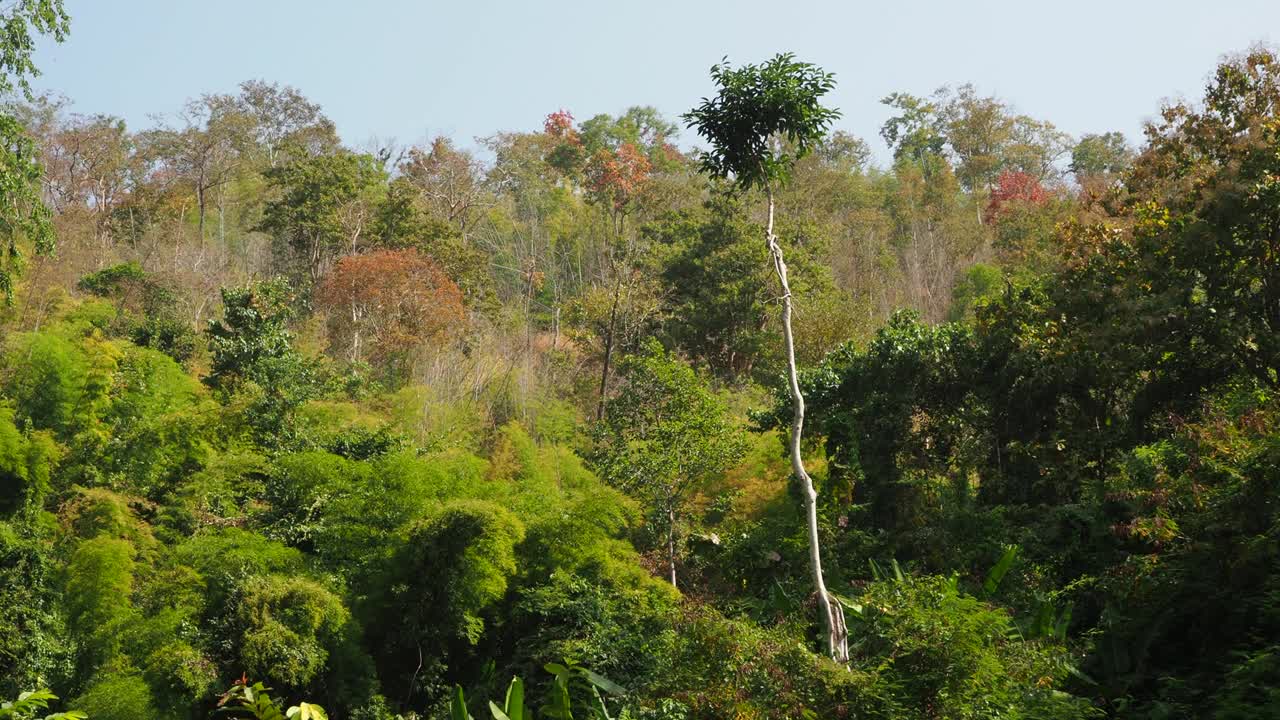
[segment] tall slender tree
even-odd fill
[[[739,190],[763,189],[767,199],[766,242],[781,289],[782,325],[793,414],[789,445],[793,474],[801,486],[806,511],[812,572],[818,604],[826,630],[830,656],[838,662],[848,662],[847,632],[840,603],[826,590],[821,562],[817,517],[817,494],[804,465],[801,448],[805,404],[799,383],[792,326],[792,299],[786,264],[774,228],[776,190],[790,179],[795,162],[814,150],[840,112],[823,106],[820,99],[834,88],[834,76],[811,64],[800,62],[790,53],[778,55],[763,64],[733,68],[726,61],[712,67],[711,74],[719,93],[682,117],[711,145],[700,157],[703,172],[731,181]]]

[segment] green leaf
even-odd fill
[[[1014,563],[1019,549],[1017,545],[1009,545],[1001,557],[989,572],[983,584],[983,595],[989,597],[994,593],[1002,580]]]
[[[579,668],[579,672],[594,686],[610,694],[617,695],[623,694],[626,692],[625,688],[598,674],[585,668]]]
[[[590,706],[594,720],[613,720],[609,714],[605,705],[602,697],[597,689],[592,687],[592,695],[590,699]]]
[[[524,692],[522,680],[518,677],[513,677],[506,694],[505,701],[505,711],[510,720],[526,720],[524,709]]]
[[[830,593],[832,597],[835,597],[842,607],[858,616],[862,616],[864,612],[864,605],[847,598],[834,593]]]
[[[493,701],[489,701],[489,708],[494,720],[512,720],[509,715],[496,705]]]
[[[464,692],[460,685],[455,685],[452,699],[450,707],[450,720],[473,720],[467,710]]]
[[[1060,640],[1065,640],[1071,622],[1073,611],[1073,603],[1068,603],[1064,609],[1055,626],[1054,631],[1055,637]]]
[[[327,715],[324,711],[321,706],[305,702],[301,702],[296,706],[290,707],[286,713],[286,718],[298,718],[298,720],[327,720]]]

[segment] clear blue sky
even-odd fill
[[[836,73],[839,86],[831,101],[845,113],[839,126],[865,138],[884,156],[877,131],[887,114],[878,99],[896,90],[925,94],[944,84],[970,82],[1013,103],[1020,111],[1051,121],[1072,134],[1120,130],[1137,140],[1143,119],[1153,116],[1163,98],[1198,96],[1219,55],[1280,38],[1280,0],[890,0],[860,1],[660,0],[624,3],[613,0],[364,0],[65,0],[72,17],[72,34],[64,45],[42,44],[36,60],[45,73],[36,86],[69,96],[77,112],[118,114],[134,128],[149,126],[155,113],[173,113],[186,97],[233,90],[242,79],[259,78],[293,85],[322,105],[348,143],[360,147],[374,137],[412,143],[443,132],[462,142],[497,131],[537,129],[546,113],[564,106],[580,120],[601,112],[615,113],[635,104],[652,104],[674,118],[711,91],[706,69],[726,54],[735,62],[757,61],[784,50]]]

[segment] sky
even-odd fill
[[[599,113],[618,114],[633,105],[652,105],[673,119],[713,91],[707,69],[726,55],[734,63],[758,62],[784,50],[835,73],[838,84],[829,101],[844,114],[836,126],[868,140],[881,161],[889,155],[877,133],[889,113],[879,100],[897,90],[925,96],[942,85],[972,82],[983,94],[995,94],[1022,112],[1075,135],[1120,130],[1135,140],[1166,98],[1198,98],[1219,57],[1280,38],[1280,0],[844,0],[651,0],[625,3],[614,0],[216,0],[65,0],[73,28],[66,43],[41,42],[35,59],[43,73],[34,86],[68,97],[75,112],[116,114],[138,130],[204,92],[232,92],[241,81],[257,78],[294,86],[322,107],[351,147],[418,143],[444,133],[465,145],[498,131],[535,130],[549,112],[565,107],[581,121]],[[680,144],[696,145],[696,137],[686,130]]]

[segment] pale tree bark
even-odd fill
[[[602,421],[605,410],[607,387],[614,341],[614,336],[616,325],[616,319],[620,296],[621,279],[615,279],[615,283],[611,309],[606,333],[596,415],[597,422]]]
[[[670,579],[673,588],[677,588],[676,558],[675,539],[675,517],[674,504],[668,506],[667,513],[668,517],[667,540],[668,559],[669,563]]]
[[[610,250],[610,272],[613,276],[614,284],[612,302],[608,324],[606,331],[602,368],[596,416],[597,422],[602,421],[607,402],[607,389],[611,363],[611,358],[615,343],[615,336],[617,319],[622,287],[622,278],[616,248]],[[617,212],[612,215],[612,229],[616,235],[618,244],[621,244],[624,228]],[[672,571],[674,584],[674,565]]]
[[[775,202],[772,188],[767,188],[768,210],[766,233],[767,244],[781,288],[782,320],[785,349],[787,358],[788,380],[794,411],[790,435],[789,450],[793,473],[800,484],[804,500],[810,549],[810,560],[819,610],[826,630],[830,657],[837,662],[848,663],[847,631],[842,607],[829,593],[825,585],[821,561],[817,517],[817,496],[813,483],[804,466],[801,450],[801,445],[805,406],[799,383],[791,321],[792,301],[785,262],[774,231]]]

